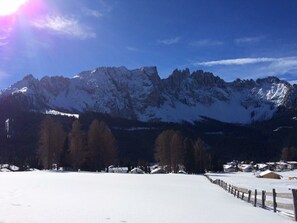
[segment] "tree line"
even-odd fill
[[[117,144],[116,140],[107,124],[103,121],[99,121],[96,119],[92,121],[87,132],[83,132],[81,123],[78,119],[74,120],[70,132],[68,133],[64,130],[62,125],[51,117],[47,116],[41,123],[40,128],[40,133],[37,153],[39,164],[45,169],[52,169],[53,167],[58,168],[62,166],[70,167],[74,170],[84,169],[86,170],[99,171],[103,170],[110,165],[115,163],[117,155]]]
[[[218,167],[218,162],[215,156],[212,155],[209,151],[209,146],[203,141],[199,137],[196,141],[189,138],[184,138],[180,131],[169,130],[165,130],[159,134],[155,142],[155,159],[160,165],[164,167],[167,172],[173,172],[177,173],[179,170],[184,168],[188,173],[203,173],[207,170],[216,170]]]
[[[297,161],[297,148],[293,146],[289,147],[284,147],[281,152],[281,160],[286,161]]]

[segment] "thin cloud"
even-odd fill
[[[51,15],[47,15],[46,17],[40,19],[33,22],[32,24],[35,28],[43,30],[47,30],[57,34],[68,36],[75,38],[82,39],[94,38],[96,37],[96,33],[89,27],[85,25],[81,24],[80,24],[78,20],[74,18],[70,18],[62,16]]]
[[[108,3],[107,2],[109,1],[103,0],[98,0],[98,5],[100,9],[100,12],[104,14],[107,13],[111,12],[112,10],[112,6]]]
[[[171,45],[179,43],[181,38],[180,37],[177,37],[168,39],[160,40],[156,41],[160,44],[167,45]]]
[[[98,18],[103,16],[103,13],[100,12],[92,9],[86,8],[82,8],[82,13],[83,11],[84,15],[91,17],[93,17]]]
[[[139,52],[139,49],[134,47],[128,46],[125,48],[129,51],[135,52]]]
[[[195,41],[190,43],[191,46],[200,47],[207,47],[220,46],[224,44],[224,42],[216,40],[215,40],[203,39],[205,40],[201,40]]]
[[[268,62],[272,62],[278,60],[277,58],[270,58],[263,57],[259,58],[242,58],[230,59],[218,60],[202,62],[198,62],[193,64],[193,65],[198,66],[209,66],[226,65],[242,65],[259,63]]]
[[[9,38],[10,32],[13,30],[11,29],[13,28],[9,27],[5,29],[4,28],[0,29],[0,47],[6,46],[9,42]]]
[[[4,80],[5,78],[9,77],[9,74],[6,72],[2,70],[0,70],[0,80]]]
[[[286,57],[282,58],[277,58],[271,63],[267,66],[261,68],[261,70],[265,71],[266,73],[270,75],[289,74],[294,74],[294,75],[296,78],[294,79],[297,79],[296,74],[297,74],[297,57]]]
[[[250,44],[259,42],[263,40],[264,38],[264,36],[258,36],[254,37],[244,37],[235,39],[234,42],[237,44]]]
[[[196,66],[203,66],[208,67],[212,69],[219,70],[222,72],[230,71],[234,72],[235,71],[239,73],[244,73],[247,75],[243,78],[249,78],[253,77],[255,78],[267,76],[277,76],[283,79],[291,82],[297,80],[297,56],[290,57],[285,57],[275,58],[271,57],[249,58],[242,58],[219,60],[214,61],[198,62],[191,65]]]
[[[5,40],[1,40],[0,38],[0,47],[6,46],[8,43],[9,42]]]

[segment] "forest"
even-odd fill
[[[219,170],[224,162],[235,160],[262,162],[269,161],[278,161],[283,157],[282,152],[283,148],[297,148],[297,122],[289,117],[280,116],[268,121],[244,125],[228,124],[205,118],[203,122],[188,123],[140,122],[136,120],[129,120],[112,117],[106,114],[94,113],[82,113],[78,119],[73,117],[49,115],[19,110],[6,110],[2,107],[0,114],[0,122],[2,126],[0,130],[0,162],[14,164],[21,167],[48,168],[53,164],[75,170],[79,169],[90,170],[103,170],[109,165],[127,166],[131,168],[137,166],[145,166],[157,162],[165,166],[172,171],[177,171],[177,164],[183,164],[189,172],[198,173],[208,170]],[[4,123],[8,119],[13,120],[11,123],[12,135],[8,138]],[[290,126],[290,128],[278,128],[281,126]]]

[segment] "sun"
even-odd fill
[[[27,0],[0,0],[0,16],[7,16],[12,14],[16,12]]]

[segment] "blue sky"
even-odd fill
[[[200,69],[213,72],[227,81],[231,81],[237,78],[245,79],[275,75],[291,81],[297,79],[297,0],[252,0],[246,1],[228,0],[55,0],[27,0],[23,6],[16,12],[8,16],[0,16],[0,88],[6,87],[20,79],[27,74],[32,74],[39,79],[45,75],[61,75],[70,77],[84,70],[89,70],[101,66],[125,66],[131,69],[143,66],[157,66],[161,77],[166,77],[176,68],[182,69],[188,67],[192,71]]]

